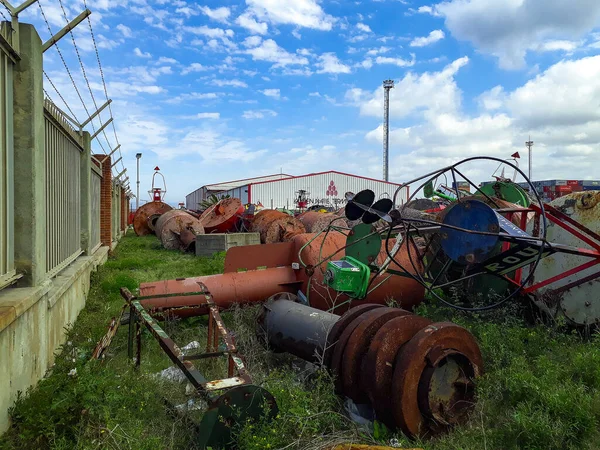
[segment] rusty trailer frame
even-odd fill
[[[219,310],[205,286],[199,282],[200,291],[195,295],[202,295],[209,312],[207,345],[205,353],[185,356],[183,352],[145,308],[140,303],[146,297],[136,297],[126,288],[121,288],[120,292],[130,309],[128,352],[130,359],[134,358],[135,346],[135,364],[138,369],[141,363],[142,341],[142,324],[149,331],[169,358],[183,373],[202,398],[209,404],[199,425],[199,439],[197,443],[200,447],[229,448],[233,435],[234,426],[243,424],[249,420],[255,420],[262,416],[272,417],[277,414],[278,408],[274,398],[270,393],[261,387],[254,385],[235,344],[221,317]],[[227,379],[208,380],[195,366],[192,361],[225,356],[228,358]],[[221,340],[225,346],[225,350],[218,350]]]

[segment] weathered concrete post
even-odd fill
[[[89,132],[84,131],[82,137],[83,151],[80,158],[80,190],[81,212],[81,248],[87,255],[91,255],[92,247],[91,239],[90,239],[92,230],[91,215],[91,137]]]
[[[15,265],[18,272],[24,274],[19,286],[35,286],[40,284],[46,276],[46,200],[45,141],[42,42],[34,27],[29,24],[19,24],[21,60],[16,63],[14,73],[14,195],[19,202],[15,202]]]

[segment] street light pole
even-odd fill
[[[137,164],[137,182],[136,203],[136,210],[139,209],[139,200],[140,190],[139,192],[140,186],[140,160],[142,156],[142,153],[138,153],[136,154]]]

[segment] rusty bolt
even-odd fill
[[[470,253],[471,254],[467,254],[466,257],[465,257],[468,263],[473,263],[475,261],[475,257],[474,254]]]

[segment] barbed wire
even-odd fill
[[[83,76],[85,81],[94,105],[95,111],[98,111],[98,106],[89,81],[85,67],[83,62],[72,30],[70,30],[70,34],[77,58],[81,67]],[[104,138],[105,138],[109,148],[112,152],[113,147],[106,133],[106,129],[103,127],[102,131]],[[65,19],[68,24],[69,22],[62,0],[59,0],[59,4],[62,10]],[[100,123],[100,127],[101,129],[104,125],[102,121],[101,112],[97,116]],[[112,113],[111,116],[112,119]]]
[[[72,118],[78,123],[80,123],[75,114],[71,108],[53,82],[45,70],[43,72],[44,75],[59,97],[64,104],[71,115]],[[44,88],[44,92],[49,99],[54,103],[55,103],[48,94],[46,90]]]
[[[95,37],[91,20],[88,15],[87,19],[96,55],[97,60],[102,82],[105,95],[107,102],[109,99],[104,74]],[[116,142],[118,146],[120,143],[117,135],[116,128],[113,121],[112,126]],[[112,112],[112,108],[110,104],[108,105],[111,117],[114,117]],[[87,9],[87,4],[86,0],[83,0],[84,6]]]
[[[54,44],[54,45],[65,68],[72,84],[79,99],[80,100],[88,118],[92,116],[91,115],[74,79],[63,55],[57,43]],[[40,1],[36,2],[38,6],[43,19],[50,34],[50,36],[54,36],[50,25]],[[101,148],[104,153],[107,154],[106,150],[102,144],[98,139],[97,141]],[[94,135],[96,131],[93,121],[90,121]]]
[[[7,7],[3,4],[2,3],[3,8],[0,8],[0,14],[4,19],[5,21],[10,22],[11,22],[11,20],[7,18],[4,12],[5,9],[10,15],[10,12]]]

